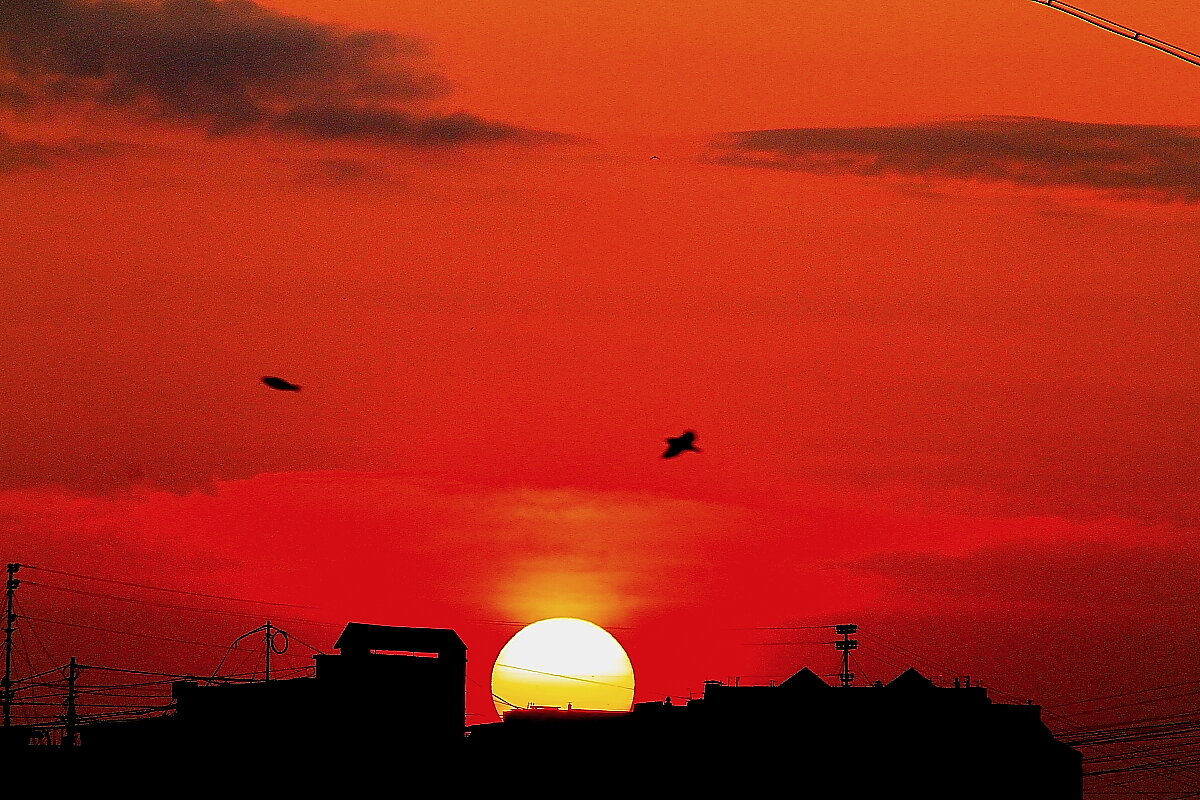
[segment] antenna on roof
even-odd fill
[[[839,677],[840,682],[843,687],[849,687],[854,679],[854,675],[849,669],[849,663],[850,651],[858,648],[858,640],[848,638],[850,635],[856,633],[858,629],[857,624],[842,624],[834,626],[835,632],[843,637],[842,641],[834,642],[835,649],[842,653],[842,665]]]

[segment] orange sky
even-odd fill
[[[141,38],[172,30],[170,8],[141,29],[99,29],[78,0],[54,0],[102,45],[103,74],[55,56],[55,27],[23,28],[17,0],[0,74],[21,77],[0,113],[0,353],[0,529],[7,561],[310,605],[309,618],[457,627],[471,648],[472,676],[483,682],[512,622],[575,614],[614,628],[638,670],[639,700],[686,693],[707,677],[787,675],[804,664],[835,672],[831,648],[768,646],[744,627],[850,621],[1021,697],[1050,703],[1193,678],[1197,604],[1197,230],[1200,70],[1027,1],[747,3],[274,0],[253,14],[213,13],[212,37],[253,35],[284,64],[236,96],[202,67],[171,83],[191,33],[155,62]],[[252,625],[103,607],[28,586],[29,613],[71,621],[100,613],[108,627],[224,643]],[[46,626],[50,655],[200,670],[213,655]],[[1186,47],[1200,48],[1200,24],[1191,3],[1091,0],[1087,8]],[[377,65],[340,35],[355,28],[418,36],[425,51]],[[316,32],[318,58],[293,68],[270,37]],[[441,75],[441,89],[416,98],[366,79]],[[662,438],[694,428],[704,452],[661,462]],[[257,382],[272,373],[305,386],[298,395],[275,394]],[[862,669],[871,679],[892,674],[863,644]],[[439,113],[461,111],[465,141],[441,127]],[[316,646],[330,646],[333,630],[295,627]],[[486,718],[492,702],[475,686],[468,709]],[[804,130],[730,141],[727,131]]]

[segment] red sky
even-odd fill
[[[1007,692],[1048,704],[1195,679],[1198,591],[1196,251],[1200,194],[1200,71],[1031,2],[597,2],[274,0],[262,7],[195,0],[159,6],[20,0],[0,12],[0,409],[0,535],[6,560],[160,585],[306,605],[305,619],[456,627],[468,642],[473,680],[483,683],[512,623],[575,614],[611,628],[630,650],[642,700],[699,689],[702,679],[836,671],[832,647],[748,644],[814,636],[738,628],[847,622]],[[223,645],[256,622],[106,603],[28,585],[20,590],[29,615]],[[211,671],[216,651],[43,625],[44,658]],[[1091,0],[1087,8],[1186,47],[1200,48],[1200,21],[1190,3]],[[661,461],[662,438],[692,428],[704,453]],[[860,673],[889,679],[895,667],[864,637]],[[292,624],[296,635],[328,648],[337,629]],[[258,382],[271,373],[303,385],[299,395],[273,393]],[[468,710],[487,718],[491,700],[473,684]]]

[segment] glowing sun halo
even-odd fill
[[[531,705],[584,709],[626,711],[632,705],[634,680],[633,669],[624,649],[611,634],[593,623],[573,618],[552,618],[533,623],[518,631],[500,651],[492,675],[492,690],[497,710],[500,714],[513,707],[527,707]]]

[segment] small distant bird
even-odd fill
[[[685,431],[680,437],[671,437],[666,439],[668,447],[661,457],[665,459],[674,457],[686,451],[702,452],[693,445],[696,435],[693,431]]]
[[[650,157],[651,160],[660,160],[658,156],[656,155]]]
[[[270,376],[266,376],[262,378],[262,382],[274,390],[296,392],[300,391],[301,387],[281,378]]]

